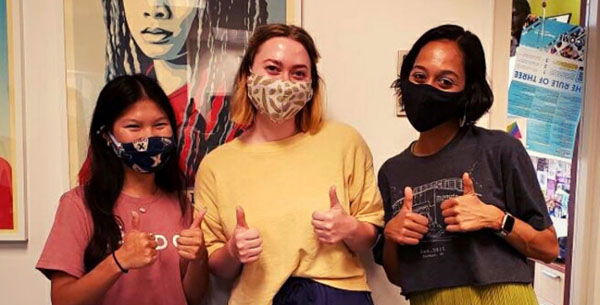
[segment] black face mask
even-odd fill
[[[425,132],[453,118],[457,118],[463,115],[466,99],[463,91],[459,92],[445,92],[426,84],[415,84],[405,79],[401,84],[402,100],[407,116],[412,126],[420,132]]]

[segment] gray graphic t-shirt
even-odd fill
[[[539,230],[545,229],[552,225],[546,209],[544,197],[540,189],[532,163],[526,151],[520,142],[504,132],[488,130],[473,126],[461,129],[456,137],[449,144],[436,154],[424,157],[413,156],[409,148],[384,163],[379,172],[378,180],[384,203],[386,223],[399,212],[404,200],[404,188],[409,185],[413,190],[413,211],[429,218],[429,231],[417,246],[398,246],[398,260],[402,294],[408,296],[412,293],[427,290],[460,286],[483,285],[498,283],[530,283],[532,279],[524,256],[518,252],[503,239],[489,229],[466,233],[447,233],[440,206],[444,200],[463,195],[462,175],[466,172],[470,174],[477,194],[484,203],[492,204]],[[382,265],[383,237],[374,249],[375,260]]]

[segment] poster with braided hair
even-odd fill
[[[70,141],[70,169],[72,186],[83,183],[87,180],[89,158],[87,144],[91,117],[98,93],[107,81],[121,75],[141,73],[156,79],[168,96],[176,114],[180,166],[185,176],[188,189],[193,189],[195,174],[201,160],[211,150],[241,134],[243,128],[232,123],[229,118],[229,105],[233,81],[249,38],[257,26],[269,23],[300,24],[300,0],[65,0],[65,30],[67,73],[68,124]]]

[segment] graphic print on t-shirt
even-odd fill
[[[445,241],[453,238],[453,235],[446,232],[444,220],[440,206],[445,200],[463,195],[463,183],[461,178],[445,178],[422,185],[413,188],[413,212],[423,215],[429,220],[429,232],[421,239],[421,243]],[[394,202],[392,206],[394,216],[399,212],[404,203],[404,196]]]
[[[429,220],[429,231],[420,242],[425,243],[440,242],[447,241],[457,236],[446,231],[446,227],[440,206],[445,200],[463,195],[463,182],[462,178],[444,178],[428,183],[413,188],[413,212],[423,215]],[[397,215],[404,203],[404,196],[392,203],[393,216]],[[478,185],[474,180],[474,185]]]
[[[169,245],[170,241],[174,248],[178,248],[178,240],[181,236],[178,234],[172,234],[171,238],[169,240],[165,235],[161,234],[153,233],[157,246],[155,249],[159,251],[166,249]],[[121,245],[125,237],[125,233],[123,229],[122,225],[118,225],[120,231],[121,239],[120,243]]]
[[[436,154],[423,157],[414,155],[409,147],[383,164],[379,173],[379,186],[383,197],[387,225],[404,204],[404,188],[409,187],[414,189],[413,211],[423,213],[422,207],[435,208],[437,213],[442,200],[435,199],[447,195],[463,196],[464,188],[461,177],[467,172],[473,183],[474,190],[482,202],[509,212],[538,230],[544,230],[552,225],[542,193],[538,184],[535,169],[523,145],[516,139],[502,131],[486,130],[473,125],[460,130],[450,143]],[[397,244],[396,248],[397,256],[395,270],[398,274],[397,282],[402,289],[401,294],[409,297],[415,293],[453,287],[480,286],[501,283],[532,283],[532,278],[527,263],[527,259],[501,237],[495,235],[492,229],[483,229],[474,231],[442,234],[442,238],[425,236],[425,241],[414,245]],[[381,238],[374,252],[377,261],[382,264],[386,239]],[[428,219],[444,227],[443,219],[437,214],[438,220],[432,214]],[[435,276],[426,270],[435,270]],[[387,262],[394,258],[386,257]]]

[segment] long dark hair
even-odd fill
[[[92,118],[89,137],[91,156],[91,176],[84,186],[84,192],[85,202],[91,214],[94,226],[93,235],[85,250],[84,261],[86,272],[90,271],[104,259],[108,253],[117,249],[121,238],[121,232],[119,226],[123,221],[113,213],[115,204],[122,190],[124,181],[124,165],[107,144],[106,133],[111,131],[115,121],[131,106],[142,99],[147,98],[157,104],[167,115],[172,130],[175,136],[176,128],[175,114],[167,96],[157,83],[148,77],[139,74],[135,75],[117,77],[105,85],[99,95]],[[172,151],[172,155],[164,167],[154,174],[155,182],[160,190],[168,194],[176,195],[181,205],[182,215],[186,210],[187,200],[185,195],[183,175],[178,167],[177,149]]]
[[[465,73],[465,93],[467,100],[465,107],[465,124],[473,124],[487,112],[493,103],[493,94],[486,79],[486,67],[485,56],[482,44],[477,36],[469,31],[465,31],[461,26],[447,24],[431,29],[421,36],[414,44],[404,59],[402,65],[400,74],[392,85],[398,95],[401,94],[401,84],[403,80],[407,80],[414,65],[416,59],[421,49],[431,41],[448,40],[455,41],[462,53]]]

